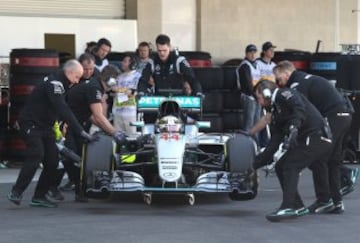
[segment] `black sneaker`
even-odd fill
[[[340,189],[340,193],[343,197],[344,196],[352,192],[353,190],[354,192],[355,187],[354,189],[355,185],[351,182],[350,184],[345,186]]]
[[[309,209],[305,207],[303,207],[296,209],[296,211],[297,216],[300,216],[298,217],[308,215],[310,213]]]
[[[278,222],[282,220],[288,219],[292,219],[297,217],[297,211],[293,209],[289,208],[285,208],[287,209],[280,209],[267,215],[266,214],[266,219],[267,219],[272,222]]]
[[[351,170],[351,173],[350,180],[347,185],[343,186],[340,190],[341,195],[344,196],[350,193],[355,190],[355,185],[357,178],[359,174],[359,168],[355,168]]]
[[[22,195],[21,193],[17,193],[17,192],[13,190],[11,191],[7,194],[7,199],[16,205],[20,205],[22,199]]]
[[[334,208],[334,204],[332,200],[331,199],[327,202],[322,202],[318,200],[316,201],[308,207],[310,213],[314,213],[318,214],[331,212]]]
[[[75,190],[75,184],[72,182],[70,181],[68,182],[63,186],[59,188],[61,191],[71,191]]]
[[[55,187],[51,187],[46,195],[50,200],[63,201],[65,199],[61,192]]]
[[[354,185],[356,181],[359,174],[359,168],[354,168],[353,170],[352,168],[351,176],[351,180]]]
[[[33,198],[30,203],[30,206],[38,207],[55,208],[57,207],[57,204],[53,202],[52,202],[46,198]]]
[[[339,201],[341,202],[335,202],[334,205],[334,209],[329,213],[340,214],[344,213],[345,210],[343,201]]]

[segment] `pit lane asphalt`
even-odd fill
[[[278,207],[281,199],[281,193],[276,176],[264,178],[264,172],[260,174],[260,190],[258,195],[254,200],[239,202],[232,201],[225,195],[197,195],[195,206],[189,206],[185,201],[183,196],[175,195],[156,195],[151,206],[144,203],[140,194],[129,194],[113,195],[109,200],[92,200],[88,203],[77,203],[73,201],[73,192],[64,193],[66,200],[60,203],[58,208],[33,208],[28,205],[34,189],[35,182],[26,190],[22,204],[18,207],[7,201],[6,195],[17,176],[18,170],[14,169],[0,169],[0,243],[44,242],[48,243],[59,242],[65,243],[69,242],[96,242],[159,243],[196,242],[200,243],[239,242],[273,243],[322,242],[332,243],[353,242],[359,242],[360,222],[360,188],[356,187],[355,191],[344,198],[346,210],[343,215],[309,215],[294,220],[277,223],[268,222],[265,218],[266,214]],[[300,178],[299,189],[305,203],[310,204],[314,201],[311,173],[305,169]]]

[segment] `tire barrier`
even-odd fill
[[[241,100],[241,92],[239,91],[234,91],[230,92],[223,92],[223,106],[225,110],[234,110],[243,109],[242,103]]]
[[[7,88],[0,88],[0,130],[3,129],[7,129],[9,120],[9,89]]]
[[[188,61],[191,67],[211,67],[212,65],[211,57],[210,53],[206,52],[196,51],[180,51],[179,54],[180,55],[185,57]]]
[[[13,49],[10,54],[10,125],[12,128],[19,112],[25,103],[28,96],[36,85],[41,82],[45,76],[55,71],[59,66],[59,55],[57,51],[52,49]],[[16,109],[12,108],[16,106]]]
[[[205,93],[205,99],[203,103],[203,112],[206,113],[218,113],[222,111],[223,109],[223,97],[222,93],[218,91],[216,91],[209,93]]]
[[[205,97],[203,105],[203,115],[202,117],[204,121],[210,121],[211,127],[207,129],[205,128],[200,131],[205,132],[214,132],[235,131],[242,128],[243,120],[241,98],[240,100],[241,94],[236,85],[236,76],[235,71],[236,67],[213,67],[209,68],[194,68],[195,75],[200,82],[204,91]],[[226,81],[227,85],[223,85]]]
[[[222,113],[223,120],[223,124],[224,132],[234,132],[239,131],[239,130],[244,128],[244,120],[243,111],[241,110],[236,111],[226,112]]]
[[[343,89],[350,90],[360,90],[360,55],[340,55],[337,60],[337,64],[336,77],[337,82],[336,86]]]
[[[350,98],[351,101],[355,111],[355,113],[353,114],[351,126],[349,134],[351,138],[352,142],[355,146],[357,151],[360,152],[360,108],[360,95],[352,95]]]
[[[43,81],[44,77],[53,72],[56,71],[59,66],[59,55],[57,51],[53,49],[13,49],[10,54],[10,77],[9,81],[10,87],[10,97],[9,120],[9,125],[10,129],[8,135],[7,154],[9,161],[22,161],[26,150],[26,145],[18,131],[12,128],[16,127],[16,123],[19,115],[29,95],[37,84]]]
[[[224,82],[223,88],[227,90],[236,90],[239,88],[237,83],[237,79],[236,72],[237,66],[223,66],[222,69],[223,70]]]
[[[279,61],[287,60],[292,62],[297,70],[299,70],[307,72],[309,67],[309,62],[311,57],[311,53],[310,52],[292,51],[287,51],[281,52],[283,51],[276,51],[274,55],[273,61],[276,63],[281,62]]]
[[[14,73],[38,74],[43,75],[44,73],[48,74],[54,71],[59,65],[59,55],[57,51],[53,49],[12,49],[10,56],[10,76]]]
[[[6,150],[7,152],[6,143],[7,139],[6,138],[7,133],[7,129],[3,128],[0,128],[0,161],[8,160],[7,159]]]
[[[232,66],[236,66],[236,67],[240,65],[240,64],[243,60],[244,59],[236,58],[232,58],[234,59],[230,59],[226,61],[222,64],[222,67]]]
[[[224,80],[223,79],[223,71],[221,67],[204,67],[202,68],[193,68],[195,75],[195,76],[199,81],[202,87],[203,91],[204,92],[223,89]]]
[[[323,53],[313,53],[309,64],[309,73],[323,77],[329,80],[336,80],[337,72],[337,62],[340,56],[340,53],[330,52],[329,53],[325,52]]]

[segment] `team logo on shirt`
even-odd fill
[[[184,58],[183,62],[185,66],[190,68],[190,63],[185,59]]]
[[[174,67],[173,66],[175,65],[171,64],[169,68],[169,74],[173,74],[174,72]]]
[[[54,94],[61,94],[65,93],[65,90],[62,83],[59,81],[54,81],[56,80],[52,81],[51,80],[51,84],[53,84],[54,88]]]
[[[281,91],[281,95],[287,100],[289,100],[293,95],[293,94],[290,90],[286,90],[282,92]]]
[[[101,100],[102,98],[102,94],[98,89],[96,92],[96,98],[97,100]]]

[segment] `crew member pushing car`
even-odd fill
[[[299,177],[299,173],[305,168],[315,163],[326,163],[321,158],[326,157],[327,152],[331,147],[331,141],[328,133],[329,129],[321,115],[317,110],[306,98],[296,91],[287,88],[279,89],[273,81],[261,80],[255,87],[255,94],[258,101],[261,106],[267,109],[271,109],[272,119],[270,126],[272,135],[269,143],[265,150],[256,157],[254,164],[255,169],[262,167],[272,160],[272,156],[278,149],[280,144],[283,142],[283,149],[287,151],[279,160],[275,166],[276,173],[280,183],[283,193],[283,200],[278,210],[267,215],[266,218],[271,221],[278,221],[284,219],[294,218],[308,213],[310,211],[304,205],[297,188]]]
[[[105,92],[111,89],[112,86],[116,85],[116,78],[120,71],[113,65],[108,65],[103,69],[98,77],[84,82],[72,88],[67,95],[67,101],[69,106],[82,126],[84,130],[88,131],[92,123],[98,126],[108,134],[112,135],[115,141],[120,144],[125,142],[126,137],[122,131],[117,131],[107,119],[104,113],[102,103],[102,98]],[[86,202],[87,200],[80,187],[80,171],[79,167],[75,166],[73,161],[66,159],[63,162],[64,166],[70,177],[75,182],[75,201],[82,202]],[[75,131],[70,128],[66,133],[65,142],[65,146],[81,156],[83,141],[77,137]]]
[[[64,96],[70,85],[78,83],[83,73],[83,69],[80,63],[75,60],[69,60],[64,64],[63,69],[55,73],[44,78],[44,81],[38,84],[34,89],[28,99],[19,117],[19,122],[20,130],[25,139],[27,150],[27,156],[16,182],[11,191],[7,196],[10,201],[18,205],[21,203],[22,195],[32,180],[41,161],[44,166],[35,190],[35,192],[30,204],[31,206],[52,207],[56,207],[56,204],[48,200],[45,196],[55,177],[56,171],[58,164],[58,154],[53,126],[56,120],[59,118],[66,121],[79,139],[93,140],[91,136],[85,132],[83,128],[79,123],[65,101]]]

